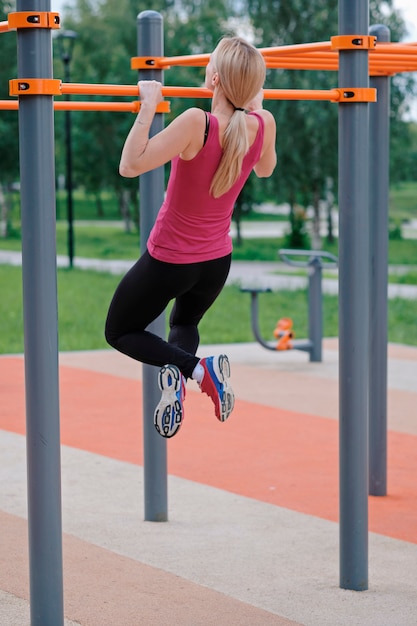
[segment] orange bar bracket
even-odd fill
[[[162,65],[161,62],[167,59],[164,57],[131,57],[131,69],[170,69],[170,67],[165,64]]]
[[[9,29],[32,28],[45,28],[56,29],[60,28],[60,15],[56,12],[36,12],[31,11],[27,12],[16,12],[8,14],[8,21]]]
[[[339,50],[360,49],[360,50],[369,49],[374,49],[377,37],[373,36],[365,35],[340,35],[331,37],[331,51]]]
[[[28,79],[11,79],[9,82],[9,95],[13,96],[30,95],[61,95],[61,80],[57,79],[45,79],[32,78]]]
[[[365,102],[377,102],[377,93],[375,88],[336,88],[339,93],[339,98],[336,103]]]

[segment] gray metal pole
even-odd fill
[[[157,432],[153,423],[153,412],[159,401],[160,393],[157,382],[157,368],[147,365],[143,365],[143,421],[144,443],[144,489],[145,521],[168,521],[167,492],[167,453],[166,442]],[[148,237],[164,197],[164,168],[161,167],[140,176],[140,239],[141,251],[145,250]],[[137,18],[138,56],[163,56],[163,18],[158,12],[149,10],[140,13]],[[163,71],[156,69],[139,70],[139,80],[151,79],[163,82]],[[165,313],[149,325],[149,329],[163,338],[165,335]],[[156,113],[150,132],[151,136],[162,130],[164,122],[162,113]]]
[[[322,299],[322,265],[319,257],[314,257],[309,263],[308,269],[309,273],[308,296],[308,314],[309,336],[312,346],[310,353],[310,362],[322,362],[322,336],[323,332],[322,311],[323,306]]]
[[[64,114],[65,116],[65,137],[66,159],[66,181],[67,203],[68,241],[68,255],[69,267],[73,269],[74,261],[74,222],[73,199],[72,160],[72,138],[71,111],[67,109]],[[70,83],[70,60],[69,58],[64,61],[65,75],[65,82]],[[71,95],[67,94],[65,98],[68,102],[71,98]]]
[[[371,280],[370,285],[370,330],[369,413],[369,494],[377,496],[387,495],[387,351],[388,335],[387,331],[388,305],[387,293],[388,285],[388,209],[389,187],[389,123],[390,101],[390,78],[385,76],[373,76],[370,81],[370,86],[377,89],[377,102],[370,105],[370,257]],[[378,37],[376,42],[390,42],[390,31],[385,25],[375,25],[370,28],[370,34]]]
[[[53,97],[45,95],[20,96],[19,105],[19,132],[22,234],[22,256],[27,441],[28,508],[31,625],[36,626],[63,626],[63,596],[59,410],[57,300],[55,229],[55,179]],[[17,30],[18,78],[52,78],[52,50],[51,31],[47,29],[29,28]],[[50,11],[50,0],[17,0],[17,11]]]
[[[369,338],[368,323],[369,247],[368,158],[369,152],[368,103],[359,102],[339,104],[339,323],[340,455],[340,584],[342,588],[361,591],[368,589],[368,391],[369,369],[368,356]],[[339,54],[339,87],[344,88],[369,87],[368,50],[342,50]],[[369,0],[339,0],[339,35],[368,35],[368,26]]]

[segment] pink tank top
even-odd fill
[[[253,168],[259,160],[263,144],[264,130],[264,122],[262,117],[255,113],[249,113],[256,116],[259,122],[259,126],[255,140],[244,158],[241,175],[229,191],[217,198],[210,195],[209,190],[212,179],[222,156],[222,148],[220,144],[217,118],[210,114],[210,125],[206,143],[196,156],[188,161],[176,156],[171,163],[171,170],[165,198],[149,237],[147,245],[149,253],[158,260],[176,264],[195,263],[223,257],[232,252],[232,241],[229,233],[233,210],[237,197]]]

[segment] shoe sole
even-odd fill
[[[172,365],[167,365],[161,368],[158,377],[158,384],[162,394],[161,398],[154,412],[154,424],[156,429],[160,435],[166,438],[170,438],[177,433],[181,425],[183,418],[183,413],[182,402],[178,400],[177,393],[181,388],[181,374],[177,367]]]
[[[213,369],[218,379],[223,385],[223,391],[221,395],[220,412],[220,417],[218,417],[219,421],[223,422],[227,420],[231,413],[234,407],[234,394],[229,381],[230,375],[230,364],[227,356],[223,354],[216,359],[213,359]]]

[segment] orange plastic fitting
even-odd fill
[[[60,15],[56,12],[40,12],[28,11],[26,12],[13,12],[8,15],[8,21],[9,29],[34,28],[41,28],[60,29]]]
[[[374,49],[376,42],[377,37],[366,35],[339,35],[331,37],[331,50],[343,50]]]
[[[164,57],[131,57],[131,69],[169,69],[168,65],[160,63],[167,59]]]
[[[13,96],[30,95],[61,95],[61,80],[58,79],[20,78],[18,79],[11,79],[9,82],[9,95]]]
[[[375,88],[336,88],[339,93],[339,99],[336,103],[365,102],[377,102],[377,92]]]

